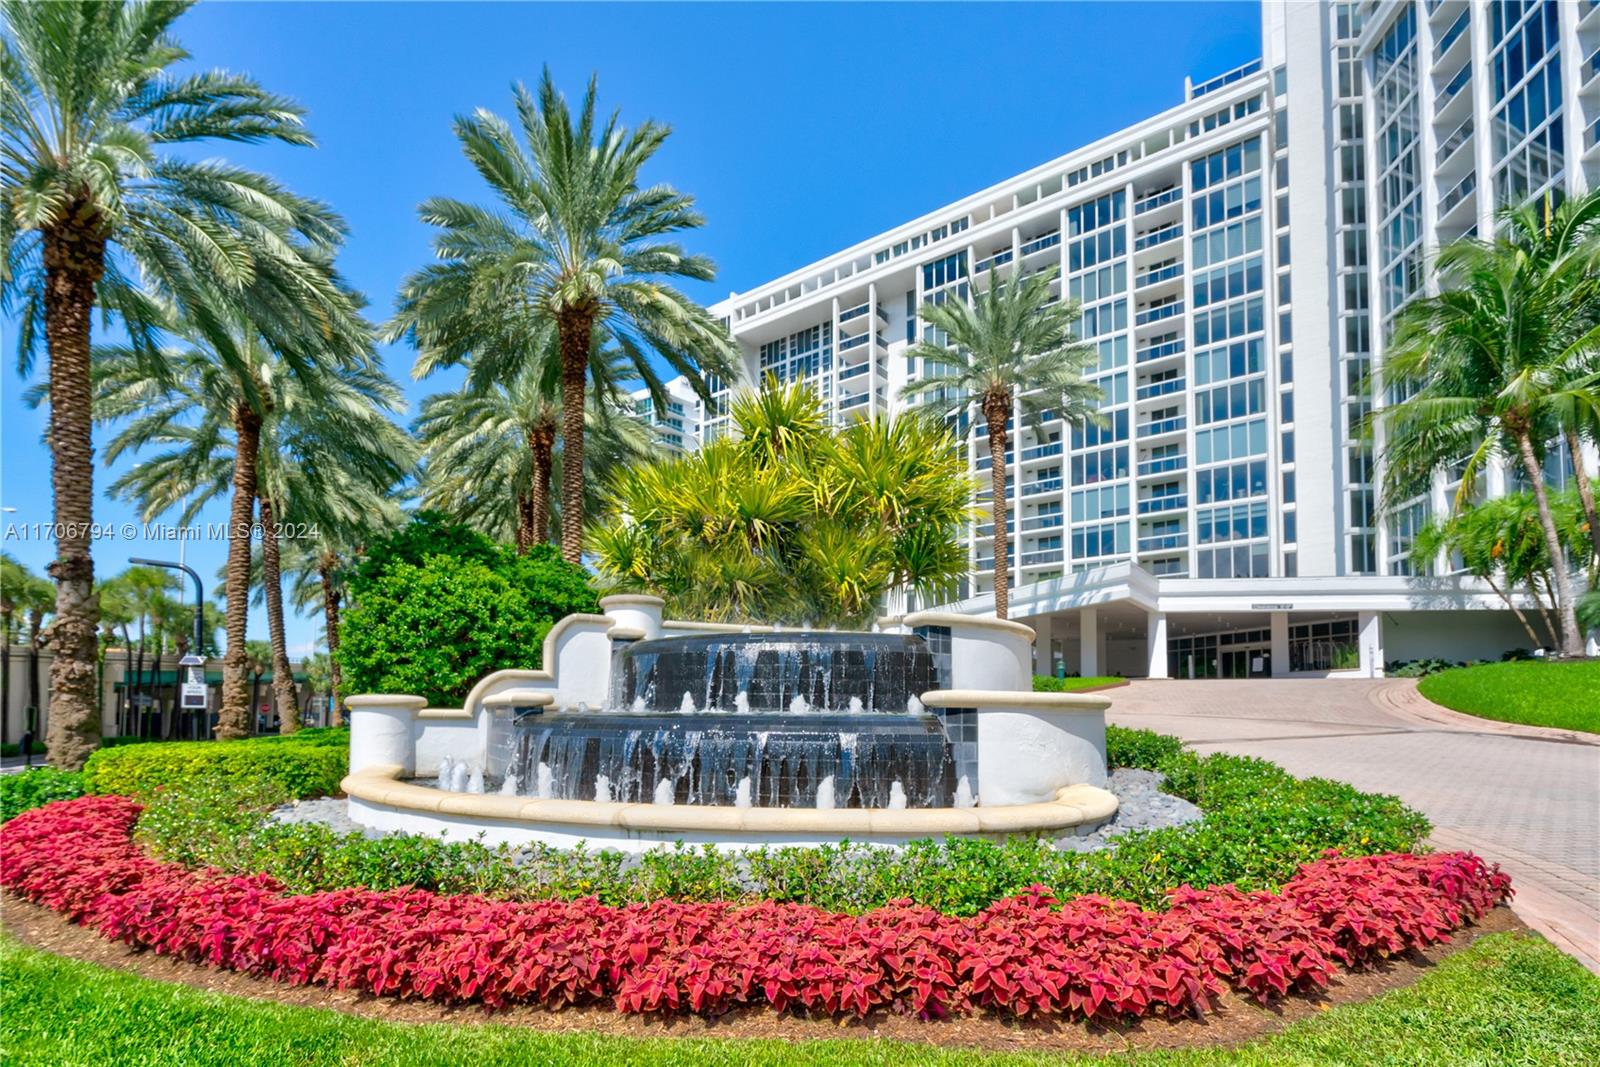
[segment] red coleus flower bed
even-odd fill
[[[1431,943],[1511,896],[1509,878],[1470,853],[1327,858],[1304,867],[1279,893],[1180,888],[1162,913],[1095,896],[1057,902],[1040,886],[964,919],[903,903],[852,916],[795,904],[684,904],[667,901],[617,908],[590,901],[515,902],[405,890],[378,892],[359,889],[291,896],[266,876],[235,877],[152,860],[131,841],[139,806],[120,797],[84,797],[26,812],[0,828],[0,885],[113,938],[163,953],[281,981],[451,1002],[569,1004],[610,1000],[620,1011],[720,1013],[747,1003],[833,1015],[862,1015],[880,1008],[932,1016],[971,1011],[1087,1017],[1177,1016],[1205,1011],[1228,986],[1264,1000],[1324,985],[1337,965],[1351,966]]]

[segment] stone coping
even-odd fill
[[[951,708],[1009,708],[1085,712],[1102,712],[1111,706],[1111,701],[1106,697],[1082,693],[1055,693],[1001,690],[936,690],[922,694],[921,701],[925,706]]]
[[[1103,822],[1115,813],[1119,801],[1108,791],[1084,784],[1061,789],[1052,802],[1013,806],[925,809],[810,809],[750,808],[583,801],[447,792],[401,781],[402,767],[390,764],[372,766],[344,777],[340,787],[347,796],[370,803],[417,812],[514,822],[668,834],[678,832],[838,836],[879,835],[911,838],[949,834],[1057,833]]]
[[[506,706],[545,707],[555,703],[554,694],[548,691],[521,688],[501,691],[484,698],[481,702],[484,706],[497,707]]]
[[[664,607],[666,602],[663,598],[645,594],[612,594],[599,599],[598,604],[603,610],[614,606],[621,607],[631,606],[650,607]]]
[[[419,711],[426,707],[427,702],[422,696],[394,694],[359,694],[346,697],[344,703],[351,708],[386,707]]]
[[[741,624],[678,620],[663,620],[662,627],[665,636],[673,636],[664,631],[684,631],[692,633],[716,633],[735,634],[747,632],[758,633],[774,633],[779,631],[778,627],[766,624]]]
[[[1021,623],[987,616],[977,616],[935,611],[923,611],[907,614],[901,618],[898,624],[906,627],[935,626],[994,629],[1033,641],[1036,635],[1033,628]]]
[[[427,721],[447,721],[474,722],[474,717],[463,708],[444,708],[424,708],[416,712],[416,719]]]
[[[635,641],[644,639],[648,636],[645,631],[634,627],[614,626],[607,633],[607,637],[613,640],[620,640]]]

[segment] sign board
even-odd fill
[[[1266,603],[1252,603],[1249,609],[1258,611],[1269,610],[1290,610],[1294,606],[1292,602],[1270,602]]]
[[[185,709],[207,709],[209,704],[208,689],[207,685],[203,683],[186,682],[181,685],[181,707]]]

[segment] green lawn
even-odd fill
[[[1537,936],[1507,933],[1486,936],[1429,972],[1414,986],[1293,1025],[1274,1037],[1230,1049],[1153,1053],[1095,1061],[1031,1055],[981,1054],[878,1041],[822,1040],[805,1043],[668,1038],[640,1040],[582,1034],[547,1034],[493,1024],[462,1027],[386,1023],[320,1010],[242,1000],[142,978],[21,947],[9,938],[0,938],[0,1063],[108,1066],[112,1065],[279,1064],[359,1066],[383,1064],[463,1064],[475,1067],[539,1064],[809,1065],[1024,1064],[1075,1062],[1155,1065],[1575,1064],[1600,1062],[1600,981]]]
[[[1420,690],[1429,700],[1457,711],[1501,721],[1600,733],[1600,660],[1557,662],[1530,660],[1487,664],[1449,670],[1421,679]]]
[[[1126,679],[1118,676],[1101,676],[1056,678],[1052,676],[1036,676],[1034,678],[1034,690],[1041,692],[1069,692],[1105,686],[1125,685]]]

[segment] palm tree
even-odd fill
[[[148,734],[149,714],[143,702],[154,699],[155,682],[146,676],[145,670],[150,624],[156,614],[159,602],[171,592],[182,588],[176,578],[168,571],[160,568],[144,566],[130,566],[119,577],[122,588],[128,596],[133,613],[138,622],[138,649],[131,688],[125,680],[124,688],[134,693],[135,705],[140,708],[137,733],[143,736]]]
[[[1014,408],[1026,418],[1096,419],[1101,390],[1081,377],[1098,356],[1096,347],[1076,341],[1071,327],[1080,314],[1077,303],[1054,298],[1049,288],[1057,273],[1053,269],[1023,277],[998,278],[989,272],[989,285],[976,291],[970,304],[960,301],[924,305],[919,312],[925,325],[935,331],[908,350],[907,357],[922,360],[929,375],[905,385],[902,395],[921,404],[930,414],[953,422],[975,405],[985,419],[992,467],[995,613],[998,618],[1007,618],[1009,605],[1009,537],[1007,519],[1007,451]]]
[[[1461,463],[1458,508],[1467,502],[1485,463],[1503,457],[1519,463],[1535,500],[1553,574],[1562,655],[1579,656],[1583,649],[1568,561],[1553,512],[1543,470],[1546,444],[1577,416],[1600,408],[1596,387],[1600,377],[1600,286],[1593,233],[1561,255],[1552,255],[1536,206],[1504,210],[1494,240],[1463,239],[1440,251],[1435,269],[1440,294],[1415,299],[1402,311],[1381,372],[1392,393],[1410,392],[1377,413],[1384,430],[1383,475],[1386,501],[1401,501],[1425,492],[1435,471]]]
[[[28,675],[29,693],[27,729],[37,736],[44,705],[40,674],[40,661],[43,644],[44,620],[54,610],[56,603],[56,590],[48,580],[30,575],[16,598],[25,617],[28,629]]]
[[[76,770],[97,746],[96,619],[90,537],[93,509],[91,318],[95,306],[116,314],[137,346],[149,349],[169,303],[204,316],[197,308],[246,303],[276,342],[287,347],[335,327],[340,296],[322,259],[341,239],[341,223],[320,204],[295,196],[263,176],[167,148],[211,141],[313,143],[293,102],[267,92],[251,79],[217,70],[175,75],[170,69],[190,58],[169,31],[188,4],[90,0],[49,3],[6,0],[3,9],[8,32],[0,46],[4,83],[0,148],[0,248],[4,253],[4,310],[15,317],[23,372],[29,373],[42,336],[48,356],[54,518],[63,535],[49,572],[58,585],[51,639],[53,710],[48,748],[55,765]]]
[[[260,705],[259,701],[260,683],[263,676],[273,669],[273,653],[269,644],[256,640],[252,640],[245,643],[243,659],[249,680],[249,734],[256,733]]]
[[[527,375],[518,376],[512,383],[431,396],[424,401],[413,429],[423,450],[425,466],[421,484],[421,502],[495,538],[513,539],[519,552],[549,540],[551,516],[555,511],[551,485],[566,449],[556,450],[559,404]],[[586,411],[585,476],[585,513],[592,513],[598,505],[599,488],[618,466],[645,458],[650,445],[649,429],[622,409],[622,397],[592,397]]]
[[[120,633],[123,641],[124,691],[129,675],[131,641],[128,632],[134,618],[132,601],[122,575],[96,582],[95,593],[99,608],[100,633],[97,663],[98,690],[103,700],[106,657]],[[116,727],[118,735],[124,732],[120,704]],[[103,716],[103,705],[99,708]]]
[[[647,352],[651,349],[709,399],[703,371],[733,378],[735,349],[724,328],[670,283],[677,278],[712,281],[714,266],[662,237],[703,224],[691,197],[665,185],[640,186],[640,171],[669,135],[668,127],[648,121],[630,132],[613,116],[597,122],[595,81],[590,81],[576,119],[545,69],[536,96],[519,84],[513,92],[525,149],[507,121],[483,108],[453,123],[464,152],[499,200],[492,208],[436,197],[421,204],[421,218],[439,229],[433,245],[440,262],[422,269],[403,282],[389,335],[408,338],[420,352],[413,372],[419,377],[471,357],[475,384],[512,381],[545,347],[536,341],[509,345],[503,332],[483,327],[483,309],[493,309],[535,336],[553,334],[557,349],[563,447],[561,549],[568,562],[580,562],[584,538],[585,414],[596,330],[615,343],[634,371],[664,406],[666,396]]]
[[[9,741],[10,675],[11,658],[17,615],[22,611],[25,586],[36,579],[28,569],[8,553],[0,553],[0,647],[0,700],[0,745]]]
[[[95,411],[102,420],[129,419],[107,448],[107,462],[148,445],[165,445],[166,451],[135,466],[111,485],[112,494],[138,502],[146,519],[178,507],[180,524],[190,522],[202,506],[226,492],[231,494],[232,530],[247,529],[260,501],[270,629],[281,675],[287,678],[276,526],[286,521],[309,526],[322,522],[359,521],[372,497],[371,486],[390,487],[410,472],[416,452],[408,436],[386,416],[401,406],[399,393],[368,351],[329,359],[325,365],[296,368],[248,337],[239,345],[250,361],[241,374],[218,362],[211,346],[166,350],[169,371],[164,379],[151,379],[137,353],[116,347],[99,350]],[[251,537],[231,537],[224,581],[228,632],[219,738],[244,736],[249,730],[244,655],[252,570]],[[280,707],[296,703],[291,688],[274,689]]]

